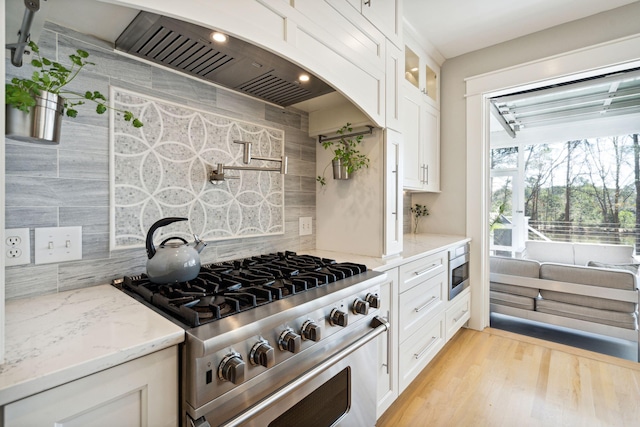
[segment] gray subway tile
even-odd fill
[[[62,178],[84,179],[95,180],[109,180],[109,159],[106,155],[99,153],[70,150],[59,150],[59,166],[60,170],[59,175]]]
[[[265,105],[265,116],[266,120],[284,125],[290,127],[297,129],[301,129],[301,121],[300,114],[270,105]]]
[[[35,144],[31,145],[23,144],[15,144],[7,143],[5,146],[5,173],[8,175],[17,175],[39,177],[55,177],[58,173],[58,150],[50,147]]]
[[[54,227],[58,226],[58,207],[7,207],[5,210],[5,228],[26,228],[49,227]]]
[[[5,202],[7,207],[32,206],[48,207],[61,206],[108,206],[109,200],[109,189],[108,181],[82,180],[53,178],[45,179],[8,175],[6,179],[6,195]]]
[[[38,265],[30,264],[30,265],[10,267],[5,268],[5,297],[7,300],[12,299],[16,299],[57,292],[58,281],[58,264],[48,264]]]
[[[91,207],[80,207],[59,207],[59,226],[63,227],[70,226],[82,226],[83,230],[83,234],[102,233],[109,233],[109,206]],[[100,235],[108,241],[110,237]]]

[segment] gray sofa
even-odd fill
[[[490,299],[491,311],[508,315],[632,341],[639,343],[638,326],[638,308],[639,296],[637,275],[621,266],[610,268],[564,264],[524,259],[516,259],[491,256],[490,261]]]

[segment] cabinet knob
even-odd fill
[[[301,337],[290,329],[286,329],[288,330],[283,331],[279,339],[279,346],[280,350],[284,351],[288,351],[292,353],[299,353],[301,346]]]
[[[270,368],[274,365],[275,361],[275,353],[274,348],[270,346],[268,342],[265,340],[256,343],[252,348],[250,352],[249,359],[252,365],[260,365],[266,368]]]
[[[348,317],[347,313],[346,313],[335,308],[330,312],[329,321],[332,326],[339,326],[343,327],[347,326],[348,322]]]
[[[302,324],[301,333],[302,338],[306,340],[310,340],[316,342],[321,339],[321,327],[317,324],[310,320],[308,320]]]
[[[231,353],[224,357],[219,366],[218,371],[218,377],[222,380],[231,382],[237,385],[244,382],[245,364],[239,353]]]

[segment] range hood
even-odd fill
[[[117,39],[115,43],[116,49],[190,75],[283,107],[314,98],[334,91],[334,89],[312,74],[290,62],[266,50],[236,38],[228,37],[225,43],[214,43],[211,38],[212,30],[193,24],[144,11],[139,13]],[[310,77],[309,81],[301,82],[298,77],[304,73]]]

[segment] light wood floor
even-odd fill
[[[500,427],[541,426],[640,426],[640,364],[634,362],[495,329],[488,328],[482,332],[466,329],[460,331],[383,415],[377,423],[377,427],[427,426],[431,427],[482,426]]]

